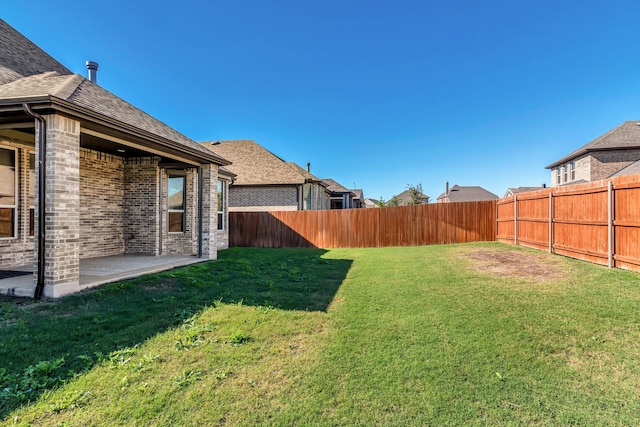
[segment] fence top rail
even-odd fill
[[[549,193],[531,195],[527,196],[524,192],[521,197],[520,194],[517,198],[517,201],[523,201],[536,200],[547,199],[549,198],[549,194],[553,194],[551,192],[547,192]]]
[[[553,197],[558,197],[569,196],[582,195],[600,193],[604,193],[608,191],[608,186],[592,188],[587,189],[575,190],[563,192],[553,193]]]
[[[632,189],[636,189],[640,188],[640,182],[636,183],[616,184],[615,183],[612,187],[613,190]]]

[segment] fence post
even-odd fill
[[[549,253],[553,253],[553,196],[551,192],[549,194],[549,249]]]
[[[514,245],[518,245],[517,225],[517,194],[514,194]]]
[[[613,194],[612,183],[610,180],[608,183],[608,212],[607,210],[608,218],[608,268],[613,268],[613,220],[612,216],[613,212],[613,205],[612,200]]]

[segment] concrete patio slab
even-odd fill
[[[80,290],[86,289],[108,283],[129,279],[195,263],[209,261],[201,258],[175,255],[159,256],[129,255],[112,256],[84,259],[80,260]],[[0,280],[0,294],[21,297],[33,297],[35,289],[35,272],[34,274],[15,277]],[[12,270],[28,271],[33,270],[32,266],[13,267]]]

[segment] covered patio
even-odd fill
[[[216,259],[218,248],[226,246],[223,203],[225,184],[231,177],[218,178],[219,167],[231,164],[207,148],[98,85],[96,64],[88,60],[89,79],[74,73],[0,19],[0,268],[15,272],[0,276],[0,293],[56,298],[103,283],[171,267],[201,260]],[[18,275],[24,265],[28,274]]]
[[[110,256],[91,258],[80,260],[79,286],[82,290],[105,284],[133,278],[195,263],[203,262],[208,260],[194,256],[172,255],[155,256],[147,255],[116,255]],[[33,297],[36,288],[33,265],[13,267],[10,272],[16,272],[14,277],[0,278],[0,294],[21,297]],[[19,272],[27,273],[19,276]]]

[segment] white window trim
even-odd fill
[[[222,210],[220,210],[220,205],[218,204],[216,212],[217,212],[217,218],[222,218],[222,227],[218,221],[218,223],[216,227],[217,231],[224,231],[227,229],[227,225],[228,221],[226,217],[227,205],[228,183],[226,180],[218,179],[217,182],[221,183],[222,195]],[[216,188],[217,192],[218,190],[217,186]]]
[[[18,238],[18,209],[19,203],[18,182],[20,177],[19,172],[20,171],[19,166],[18,149],[14,147],[1,145],[0,149],[4,149],[9,150],[14,152],[14,163],[15,167],[14,180],[14,205],[1,205],[0,203],[0,208],[8,208],[13,209],[14,213],[13,214],[14,221],[13,226],[13,236],[9,237],[0,237],[0,241],[12,240]]]

